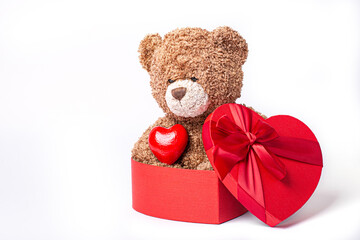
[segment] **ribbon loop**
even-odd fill
[[[246,111],[241,111],[234,115],[232,115],[234,122],[229,116],[225,115],[221,116],[216,123],[216,129],[221,139],[216,148],[215,155],[219,156],[215,162],[215,164],[218,168],[219,173],[222,179],[226,176],[237,163],[241,161],[249,161],[249,158],[253,157],[259,159],[267,170],[275,177],[280,180],[284,178],[286,174],[285,168],[281,162],[275,155],[269,153],[269,151],[265,148],[264,144],[278,137],[278,135],[275,130],[268,124],[263,121],[259,120],[254,124],[252,122],[252,112]],[[252,151],[256,154],[248,154]],[[254,158],[252,162],[257,162]],[[224,154],[217,154],[221,152]]]

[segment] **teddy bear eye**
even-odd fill
[[[198,80],[196,77],[192,77],[191,79],[194,83],[195,82]]]
[[[175,80],[169,79],[168,78],[168,82],[171,83],[175,82]]]

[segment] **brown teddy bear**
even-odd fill
[[[199,28],[189,28],[177,29],[165,35],[163,39],[157,34],[147,35],[141,42],[139,48],[140,62],[150,75],[150,82],[153,96],[165,113],[165,117],[160,117],[155,123],[148,128],[136,143],[132,151],[132,158],[136,161],[159,166],[170,166],[157,160],[149,147],[148,139],[151,129],[157,126],[169,128],[176,124],[181,124],[188,131],[189,141],[183,155],[170,167],[204,170],[211,170],[212,168],[204,150],[202,139],[202,125],[209,114],[222,104],[233,103],[239,98],[242,86],[243,75],[242,66],[246,61],[248,50],[246,41],[235,31],[228,27],[220,27],[212,31]]]

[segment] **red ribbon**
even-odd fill
[[[284,178],[286,174],[286,170],[282,162],[265,147],[266,143],[279,137],[275,130],[269,125],[263,121],[258,120],[253,128],[249,130],[243,129],[234,123],[224,114],[217,122],[216,126],[217,130],[223,133],[223,139],[220,140],[218,145],[215,146],[214,151],[214,156],[220,156],[224,159],[221,161],[217,160],[214,162],[221,178],[222,179],[230,172],[234,165],[241,161],[258,156],[265,168],[275,177],[280,180]],[[247,118],[242,118],[243,120]]]
[[[245,107],[238,108],[233,105],[229,104],[229,108],[231,113],[230,117],[225,114],[220,117],[212,124],[213,128],[213,132],[212,136],[214,145],[213,152],[215,166],[222,181],[228,175],[235,166],[239,168],[236,173],[237,183],[262,205],[264,204],[261,178],[258,164],[261,162],[262,166],[277,179],[282,181],[286,176],[286,169],[279,156],[292,160],[310,164],[322,166],[322,158],[317,151],[311,150],[319,147],[318,142],[294,137],[279,136],[275,129],[263,120],[259,119],[255,122],[253,119],[253,111]]]

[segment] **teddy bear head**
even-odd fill
[[[246,41],[235,31],[228,27],[220,27],[212,31],[208,31],[200,28],[187,28],[177,29],[165,35],[163,39],[157,34],[147,35],[141,42],[139,47],[140,59],[143,68],[147,70],[150,76],[150,82],[153,96],[166,114],[179,120],[198,119],[205,117],[220,105],[233,102],[240,97],[243,76],[242,67],[247,58],[248,50]]]

